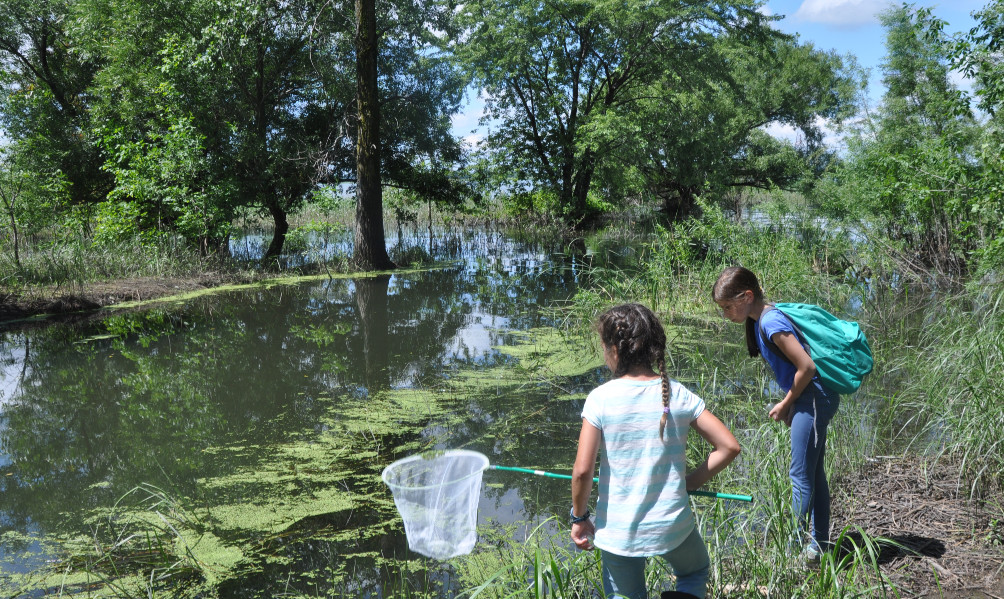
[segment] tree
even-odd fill
[[[231,168],[235,161],[218,150],[231,132],[220,119],[219,98],[208,74],[205,43],[207,36],[192,33],[205,31],[213,21],[212,4],[198,0],[152,0],[142,3],[131,0],[77,0],[72,30],[81,55],[101,64],[91,83],[91,128],[107,158],[102,168],[113,177],[114,184],[98,207],[97,238],[153,236],[179,233],[205,253],[223,248],[238,201]]]
[[[705,3],[692,3],[676,0],[609,2],[597,0],[562,0],[557,2],[536,0],[477,0],[463,5],[462,14],[467,33],[458,45],[458,56],[486,94],[486,119],[498,125],[489,136],[489,142],[500,154],[501,166],[513,173],[513,185],[542,185],[556,194],[568,221],[580,224],[587,216],[587,197],[597,170],[607,163],[619,140],[606,134],[588,135],[597,119],[610,112],[629,113],[644,102],[657,82],[682,84],[695,73],[708,78],[715,74],[702,72],[705,53],[713,46],[715,38],[729,31],[754,41],[767,33],[769,19],[757,11],[758,3],[746,0],[722,0]]]
[[[947,47],[953,66],[976,82],[975,89],[980,109],[989,115],[977,142],[976,159],[981,167],[978,176],[979,185],[975,185],[970,202],[973,236],[979,240],[976,252],[986,270],[1000,269],[1004,264],[1004,227],[999,216],[1004,212],[1004,162],[1000,150],[1004,142],[1004,126],[1001,108],[1004,104],[1004,62],[1001,51],[1004,46],[1004,1],[994,0],[974,14],[976,25],[967,32],[948,42]],[[931,30],[935,39],[945,40],[942,34],[945,25],[943,21],[933,20]]]
[[[450,168],[462,157],[459,145],[449,132],[449,116],[458,111],[463,91],[463,81],[450,61],[443,56],[443,36],[453,28],[451,7],[446,3],[398,1],[377,4],[376,0],[355,0],[356,112],[353,122],[356,138],[356,208],[354,263],[366,270],[382,270],[394,266],[387,255],[383,227],[382,186],[389,183],[428,198],[455,198],[458,186]]]
[[[378,83],[378,40],[376,32],[376,0],[355,0],[356,32],[355,36],[357,92],[356,169],[357,174],[356,187],[355,243],[353,260],[357,266],[365,270],[382,270],[394,267],[387,254],[383,226],[382,194],[381,183],[380,107]]]
[[[876,117],[867,119],[850,139],[847,160],[835,170],[827,194],[829,203],[869,219],[891,240],[902,248],[908,262],[949,275],[965,272],[970,254],[979,246],[985,218],[973,200],[979,189],[980,168],[978,144],[980,130],[964,97],[951,82],[947,40],[929,10],[904,6],[883,13],[881,20],[887,31],[887,58],[883,66],[883,80],[887,89]]]
[[[30,157],[16,144],[0,147],[0,207],[9,226],[9,235],[15,264],[18,269],[22,268],[20,250],[23,238],[31,235],[51,223],[55,205],[65,199],[65,182],[58,172],[39,172],[32,169]]]
[[[224,5],[206,0],[138,2],[134,0],[79,0],[88,4],[80,13],[78,30],[92,54],[103,57],[103,67],[95,76],[95,119],[109,158],[104,167],[115,176],[116,185],[108,198],[143,229],[181,232],[205,249],[223,246],[234,214],[243,208],[257,211],[274,223],[273,235],[264,258],[269,261],[282,253],[289,216],[303,206],[317,186],[357,181],[354,141],[357,135],[354,34],[354,15],[344,2],[249,0]],[[379,55],[378,103],[389,106],[397,118],[377,121],[381,151],[386,147],[390,160],[377,161],[378,174],[399,186],[430,187],[429,177],[410,177],[425,170],[429,155],[451,160],[457,146],[448,135],[448,114],[456,111],[463,85],[445,60],[429,51],[428,28],[438,27],[449,11],[435,4],[419,6],[400,1],[380,15],[378,34],[384,40]],[[381,229],[367,232],[381,249],[384,244]],[[382,227],[382,212],[377,205],[374,225]]]
[[[111,185],[110,177],[100,169],[104,159],[89,126],[89,109],[93,98],[89,88],[100,63],[81,54],[68,28],[72,21],[74,4],[72,0],[6,0],[0,4],[0,126],[9,138],[19,142],[21,156],[33,160],[32,165],[22,164],[26,168],[42,172],[59,171],[65,177],[72,202],[80,207],[100,201]]]
[[[671,217],[682,217],[694,210],[696,196],[705,192],[719,197],[728,190],[742,188],[801,190],[817,176],[827,153],[822,143],[822,122],[836,123],[845,118],[853,107],[855,79],[845,72],[842,58],[776,32],[753,44],[731,35],[720,36],[704,54],[699,74],[687,73],[687,80],[672,72],[651,87],[648,98],[638,102],[631,112],[613,111],[603,126],[593,128],[608,137],[620,139],[615,170],[622,172],[636,167],[642,174],[641,190],[651,192],[662,200],[665,213]],[[799,145],[772,137],[763,129],[770,124],[789,125],[802,136]]]

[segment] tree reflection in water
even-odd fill
[[[199,533],[241,550],[243,559],[229,571],[217,571],[221,596],[265,595],[282,590],[269,581],[372,593],[388,583],[386,559],[409,557],[391,497],[377,478],[382,467],[399,456],[432,447],[467,447],[484,452],[496,463],[568,468],[574,441],[567,428],[578,422],[581,402],[575,395],[595,384],[599,372],[591,367],[555,386],[535,375],[532,366],[496,348],[515,342],[514,332],[551,324],[540,308],[571,297],[582,275],[575,258],[497,237],[454,266],[405,275],[334,279],[300,285],[242,290],[76,324],[60,324],[0,335],[0,353],[8,365],[3,374],[4,403],[0,423],[0,531],[58,539],[94,534],[88,518],[113,505],[137,485],[154,484],[188,510]],[[535,518],[565,504],[566,486],[544,479],[508,477],[484,484],[483,513],[500,519]],[[7,534],[2,549],[15,562],[27,563],[26,546]],[[194,552],[209,565],[217,556]]]

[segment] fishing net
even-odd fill
[[[472,550],[476,541],[477,512],[482,475],[489,465],[488,458],[482,454],[467,450],[450,450],[432,454],[411,456],[395,462],[385,468],[381,476],[392,492],[395,503],[403,519],[409,548],[425,556],[441,560],[468,553]]]

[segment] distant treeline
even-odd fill
[[[779,32],[759,1],[607,0],[473,0],[469,2],[377,0],[7,0],[0,5],[0,198],[9,229],[3,250],[16,256],[24,239],[59,226],[95,241],[180,236],[207,253],[224,243],[237,216],[253,212],[276,223],[268,257],[281,253],[289,216],[338,185],[357,183],[357,134],[372,116],[357,94],[357,76],[369,42],[356,21],[362,7],[376,10],[380,179],[414,199],[456,209],[483,210],[489,204],[515,214],[533,212],[581,227],[603,212],[639,204],[660,208],[670,219],[692,214],[697,197],[726,201],[751,188],[799,191],[835,216],[872,219],[893,243],[928,266],[965,267],[973,256],[999,245],[1001,170],[995,110],[1001,100],[996,50],[1002,10],[998,1],[977,15],[980,26],[963,36],[949,37],[929,12],[905,6],[883,16],[888,33],[887,95],[878,110],[862,111],[862,75],[851,57],[841,57]],[[460,111],[466,90],[480,90],[487,136],[468,145],[453,136],[450,119]],[[953,67],[976,81],[980,118],[970,110],[970,100],[950,83]],[[824,131],[848,125],[850,148],[840,155],[823,144]],[[795,142],[769,136],[767,125],[788,126]]]

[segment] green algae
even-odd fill
[[[517,359],[519,363],[518,368],[539,377],[554,378],[578,376],[603,365],[602,358],[589,339],[582,335],[570,333],[551,328],[536,328],[514,334],[517,344],[501,346],[496,349],[502,353]]]
[[[445,263],[419,268],[401,269],[386,271],[374,271],[347,273],[340,273],[278,277],[250,283],[224,285],[157,298],[142,300],[123,302],[103,307],[107,311],[141,308],[158,304],[182,304],[201,297],[235,291],[259,289],[269,289],[279,286],[292,286],[312,282],[331,280],[365,279],[391,275],[402,276],[453,267],[456,263]]]
[[[528,403],[521,389],[528,386],[559,389],[546,395],[554,403],[565,403],[583,398],[585,394],[560,392],[561,380],[585,374],[603,364],[595,350],[582,336],[564,334],[545,327],[511,336],[515,342],[495,348],[509,360],[489,367],[475,365],[458,370],[429,388],[385,389],[363,399],[321,395],[312,400],[324,405],[324,413],[317,418],[316,427],[274,444],[241,444],[209,446],[202,451],[229,467],[220,469],[227,473],[197,480],[202,500],[175,498],[152,507],[149,502],[123,503],[93,513],[92,525],[114,520],[118,526],[151,533],[143,538],[156,538],[164,562],[200,574],[202,588],[215,588],[229,580],[239,580],[266,567],[295,567],[283,554],[262,550],[274,542],[292,543],[322,540],[348,546],[401,528],[392,496],[378,476],[388,449],[395,455],[423,452],[438,442],[449,441],[449,428],[469,425],[474,400],[501,398],[513,407],[484,438],[497,437],[503,450],[517,445],[512,428],[547,433],[549,424],[536,422],[540,405]],[[366,528],[343,528],[326,524],[334,514],[342,514],[344,522],[355,510],[374,514]],[[127,567],[114,576],[116,586],[140,590],[145,576]],[[331,580],[350,580],[351,575],[341,570],[324,573]],[[352,556],[378,559],[376,554],[359,551],[338,556],[344,560]],[[437,424],[448,431],[431,436],[417,434]],[[74,553],[84,555],[88,550],[81,544]],[[393,439],[393,447],[384,447],[385,439]],[[494,488],[501,488],[500,483],[487,483]],[[134,549],[123,544],[123,553]]]

